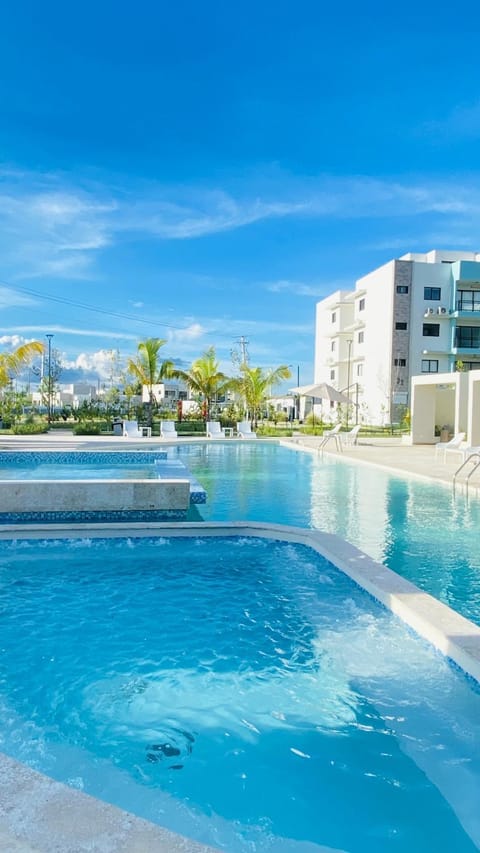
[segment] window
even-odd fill
[[[359,364],[357,364],[356,371],[357,378],[363,375],[363,364],[361,363]]]
[[[409,290],[409,287],[405,285],[397,285],[396,290],[397,293],[400,294],[408,294]]]
[[[364,332],[362,331],[358,333],[358,343],[360,344],[364,342]]]
[[[365,308],[365,298],[361,298],[359,302],[359,311],[363,311]]]
[[[395,358],[394,361],[394,365],[400,367],[406,367],[406,359],[404,358]]]
[[[427,300],[439,301],[441,298],[441,288],[435,287],[424,287],[424,299]]]
[[[463,358],[461,362],[463,371],[476,370],[480,369],[480,362],[478,361],[469,362],[471,361],[464,361]]]
[[[396,322],[395,327],[396,330],[407,330],[407,323],[405,322]]]
[[[423,336],[439,337],[440,324],[424,323],[423,326]]]
[[[330,372],[330,378],[331,380],[335,380],[335,371],[333,368]]]
[[[461,290],[457,292],[457,301],[456,306],[458,311],[480,311],[480,291],[467,290],[469,291]]]
[[[336,348],[336,341],[332,341],[331,344],[331,351],[334,352]]]
[[[432,359],[423,359],[421,362],[421,371],[425,373],[438,373],[438,364],[439,364],[438,360]]]
[[[331,322],[334,323],[336,322],[336,312],[333,312],[331,316]]]
[[[480,348],[480,327],[457,326],[455,332],[455,346],[459,348]]]

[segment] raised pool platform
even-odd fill
[[[167,451],[41,451],[5,451],[0,454],[0,525],[38,523],[152,522],[185,520],[190,505],[206,503],[206,491],[180,460],[169,460]]]

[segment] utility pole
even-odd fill
[[[245,336],[242,336],[235,341],[239,344],[241,353],[241,365],[247,365],[249,360],[247,348],[249,344],[249,340]]]

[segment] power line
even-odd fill
[[[123,312],[117,312],[90,305],[63,297],[40,293],[37,291],[24,287],[14,286],[0,278],[0,284],[10,290],[35,297],[40,299],[70,306],[119,319],[124,319],[145,324],[152,326],[160,326],[178,331],[186,331],[186,327],[180,327],[176,325],[154,320]],[[231,338],[231,336],[220,332],[207,332],[211,337],[214,333],[216,337]]]

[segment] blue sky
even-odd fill
[[[267,367],[290,363],[303,384],[313,379],[315,302],[337,287],[349,288],[360,275],[405,252],[444,248],[479,250],[480,198],[480,79],[478,71],[478,5],[462,2],[440,16],[438,4],[407,2],[395,9],[383,3],[261,2],[137,0],[136,4],[101,0],[78,3],[16,0],[0,10],[0,343],[2,347],[49,333],[66,366],[62,379],[110,373],[110,350],[118,350],[122,359],[133,353],[139,340],[152,335],[168,339],[165,356],[189,363],[213,344],[226,371],[231,369],[230,353],[241,336],[248,338],[250,363]]]

